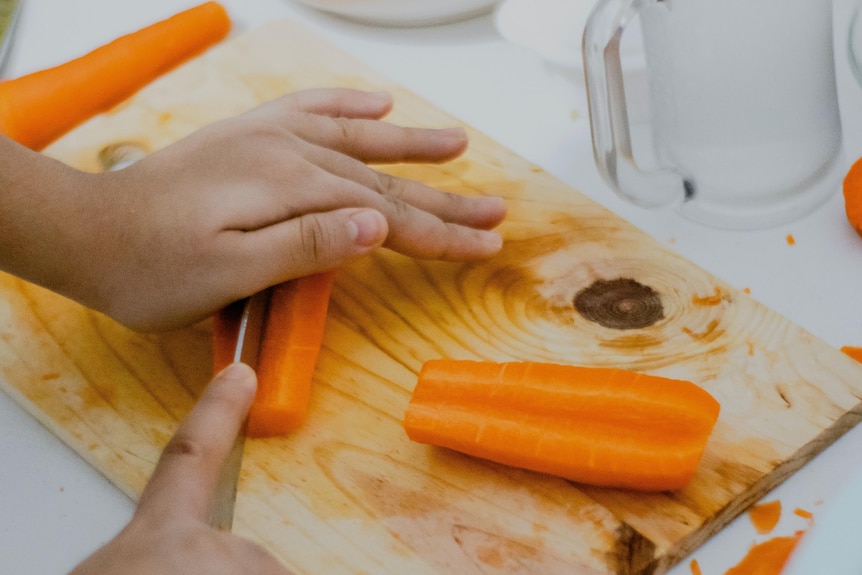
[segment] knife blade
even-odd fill
[[[246,418],[221,469],[210,511],[209,524],[223,530],[231,530],[233,521],[238,482],[244,451],[247,423]],[[245,363],[256,370],[265,326],[270,297],[270,290],[266,289],[246,299],[243,304],[233,361]]]

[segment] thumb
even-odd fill
[[[268,266],[277,266],[277,269],[270,269],[268,275],[274,275],[281,281],[325,270],[337,268],[383,244],[388,234],[388,224],[384,216],[376,210],[365,208],[343,208],[327,212],[307,214],[254,232],[255,254],[269,253],[269,257],[261,257],[256,260]]]
[[[236,363],[229,366],[215,376],[165,448],[155,470],[141,496],[136,513],[157,521],[179,516],[190,516],[206,521],[220,471],[252,403],[256,387],[256,376],[248,365]]]

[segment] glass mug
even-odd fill
[[[598,0],[584,29],[583,50],[594,152],[598,170],[620,196],[643,207],[677,206],[684,216],[707,225],[729,229],[754,229],[787,223],[808,214],[838,190],[847,167],[844,159],[833,55],[832,0]],[[655,168],[642,169],[635,160],[625,104],[625,92],[619,57],[619,44],[624,28],[639,16],[647,66]]]

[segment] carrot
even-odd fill
[[[850,346],[844,346],[840,348],[842,352],[860,362],[862,362],[862,347]]]
[[[798,531],[794,536],[776,537],[772,538],[755,545],[751,548],[741,562],[727,571],[724,575],[779,575],[799,541],[803,533]]]
[[[40,150],[87,119],[116,105],[159,76],[223,39],[230,30],[231,22],[225,9],[216,2],[206,2],[115,40],[71,61],[17,78],[0,82],[0,132],[34,150]]]
[[[859,158],[851,167],[845,176],[843,183],[843,193],[845,204],[845,211],[847,220],[860,236],[862,236],[862,158]]]
[[[618,369],[527,362],[499,363],[440,359],[424,363],[403,421],[408,437],[414,441],[444,447],[503,464],[559,476],[581,483],[649,491],[679,489],[689,484],[719,413],[719,404],[710,394],[692,383]]]
[[[749,508],[748,513],[749,518],[756,531],[760,534],[766,534],[772,531],[780,520],[782,509],[781,500],[774,500],[769,502],[760,503]]]
[[[249,416],[247,434],[251,437],[269,437],[288,433],[299,427],[306,417],[312,380],[323,336],[329,299],[335,273],[330,271],[291,280],[273,287],[257,366],[258,388]],[[217,372],[232,361],[242,308],[235,304],[225,308],[215,315],[213,327],[213,355],[214,367]]]

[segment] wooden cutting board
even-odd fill
[[[236,531],[264,544],[298,574],[639,574],[665,571],[860,420],[862,366],[704,270],[470,127],[471,147],[465,157],[441,166],[390,166],[386,170],[454,192],[500,194],[508,199],[511,214],[501,228],[506,244],[498,258],[475,264],[421,262],[383,250],[338,271],[307,424],[292,437],[249,441],[241,479]],[[681,492],[645,494],[587,487],[409,442],[399,425],[422,362],[439,357],[504,360],[532,360],[621,367],[696,381],[722,402],[721,416],[693,484]],[[0,360],[5,390],[133,498],[141,491],[166,441],[210,377],[210,324],[156,336],[132,333],[111,320],[18,279],[3,275],[0,284]],[[45,151],[79,168],[99,171],[99,151],[121,141],[157,150],[201,126],[292,90],[333,85],[390,90],[397,98],[393,122],[432,127],[452,126],[457,120],[382,77],[292,22],[271,24],[234,39],[151,85],[112,113],[94,119]]]

